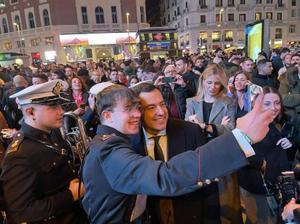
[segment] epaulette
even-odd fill
[[[113,134],[105,135],[106,134],[100,135],[100,139],[103,141],[105,141],[109,139],[114,136],[116,136],[113,132]]]
[[[7,150],[6,153],[7,154],[18,151],[20,145],[23,141],[24,140],[24,136],[23,132],[19,131],[15,136],[15,137],[11,144],[9,145]]]

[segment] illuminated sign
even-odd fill
[[[135,32],[127,32],[125,33],[107,33],[87,34],[76,34],[64,35],[60,35],[60,42],[62,46],[76,46],[81,45],[79,46],[88,45],[106,45],[130,43],[136,43],[137,41]]]

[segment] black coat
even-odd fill
[[[218,190],[216,182],[211,185],[192,193],[182,196],[167,198],[172,200],[171,202],[174,213],[173,219],[175,224],[185,223],[194,224],[199,223],[203,224],[208,223],[219,223],[220,221]],[[169,159],[181,153],[189,150],[193,150],[207,142],[206,136],[201,130],[199,126],[193,123],[175,119],[169,119],[167,125],[166,131],[168,138],[168,153]],[[159,208],[160,199],[167,199],[162,197],[148,197],[149,212],[150,212],[152,219],[152,223],[160,223],[160,212]],[[146,148],[143,134],[139,134],[138,136],[131,136],[131,140],[135,151],[142,155],[146,155]]]
[[[279,82],[276,76],[272,75],[262,75],[255,73],[254,73],[252,77],[252,81],[253,83],[262,87],[269,86],[269,87],[273,87],[277,89],[279,88]]]
[[[277,183],[277,177],[282,173],[280,172],[289,170],[289,164],[286,153],[280,146],[276,146],[276,142],[283,137],[277,128],[271,123],[270,129],[266,137],[260,142],[253,145],[256,155],[253,157],[251,159],[250,165],[243,168],[238,172],[238,177],[240,186],[246,190],[252,193],[261,194],[266,194],[266,191],[263,185],[263,180],[261,174],[261,168],[264,160],[267,162],[264,179],[265,177],[266,182],[273,183],[271,184]]]
[[[53,131],[50,135],[42,131],[23,123],[22,128],[16,140],[11,144],[3,161],[1,179],[2,182],[7,214],[13,223],[19,223],[23,222],[30,223],[69,224],[83,224],[85,219],[83,211],[80,208],[78,203],[74,202],[69,186],[70,181],[75,178],[75,172],[71,164],[71,158],[68,154],[64,155],[61,154],[62,149],[68,149],[59,135]]]

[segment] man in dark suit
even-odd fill
[[[148,155],[157,160],[161,159],[156,157],[157,153],[152,151],[156,149],[155,144],[155,137],[159,136],[159,143],[163,153],[163,160],[166,161],[176,155],[186,151],[195,149],[207,142],[206,136],[198,125],[185,121],[174,119],[169,119],[168,114],[168,110],[161,93],[159,89],[153,85],[148,83],[141,83],[132,88],[140,97],[143,110],[142,118],[143,128],[139,135],[132,137],[133,145],[134,149],[142,155]],[[178,197],[167,198],[157,197],[148,198],[148,208],[153,223],[219,223],[219,203],[217,185],[214,183],[206,187],[193,193]]]

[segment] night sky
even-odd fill
[[[146,0],[147,16],[147,21],[150,25],[151,26],[161,26],[160,15],[160,2],[165,0]]]

